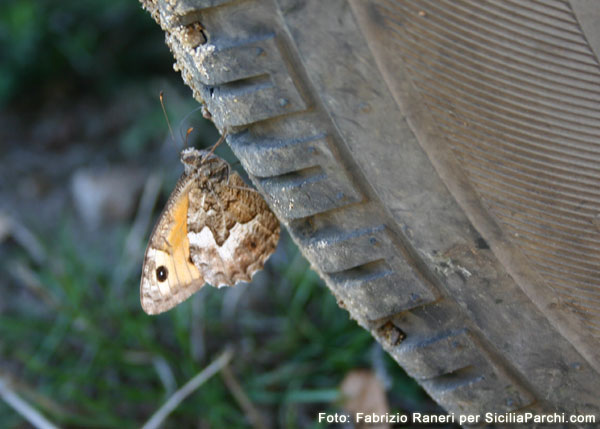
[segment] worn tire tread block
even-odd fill
[[[166,39],[177,60],[177,66],[196,98],[205,104],[218,128],[229,130],[228,142],[267,201],[287,227],[303,252],[343,305],[428,392],[449,411],[475,413],[490,411],[504,412],[526,409],[553,408],[556,404],[543,403],[523,375],[485,337],[461,305],[448,294],[429,260],[412,247],[406,232],[398,225],[356,164],[345,143],[303,67],[293,41],[274,2],[141,0],[166,32]],[[186,45],[185,31],[196,19],[209,37],[206,43],[195,46]]]

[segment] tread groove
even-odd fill
[[[482,406],[501,411],[520,409],[535,402],[539,393],[501,351],[502,346],[483,336],[477,318],[468,305],[451,296],[451,288],[460,281],[475,294],[480,283],[454,272],[437,272],[433,255],[443,255],[452,248],[426,252],[399,221],[362,168],[339,123],[361,120],[350,114],[342,117],[331,114],[331,100],[319,92],[318,77],[309,76],[305,66],[315,60],[294,40],[299,36],[286,22],[297,10],[292,7],[281,10],[274,1],[248,2],[204,1],[207,9],[196,11],[208,29],[212,51],[206,47],[195,53],[181,51],[175,32],[168,38],[186,81],[206,104],[218,127],[231,130],[227,140],[251,178],[338,299],[348,304],[354,318],[373,333],[394,358],[425,386],[434,398],[460,412],[477,412]],[[506,231],[520,234],[519,243],[547,282],[553,284],[581,314],[593,310],[577,301],[578,296],[595,297],[593,282],[596,270],[588,253],[600,247],[598,236],[585,235],[600,206],[598,169],[600,120],[597,116],[600,72],[566,4],[533,2],[522,8],[520,3],[491,1],[489,8],[462,2],[404,2],[391,9],[374,0],[396,48],[400,51],[412,84],[418,89],[441,129],[448,130],[447,142],[468,173],[469,180]],[[470,259],[494,257],[489,247],[445,258],[468,272]],[[401,195],[394,210],[410,212],[411,195]],[[473,384],[486,399],[474,405],[467,400]],[[401,334],[386,338],[378,329],[383,320]],[[531,201],[530,211],[520,217],[512,214]],[[560,202],[560,209],[549,215],[546,208]],[[554,246],[563,246],[569,252],[556,254]],[[456,63],[453,73],[444,73],[444,68]],[[470,22],[463,18],[468,12],[478,19]],[[368,105],[356,109],[368,115]],[[556,232],[544,236],[545,227]],[[427,19],[417,18],[422,9]],[[235,16],[235,26],[226,20]],[[577,166],[576,175],[567,172]],[[532,162],[531,154],[541,156]],[[469,244],[455,243],[469,249]]]

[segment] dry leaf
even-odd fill
[[[374,372],[370,370],[353,370],[347,374],[342,382],[340,387],[343,397],[342,407],[352,416],[362,412],[365,415],[384,415],[389,412],[389,407],[383,384],[376,376]],[[386,423],[371,424],[357,423],[355,428],[384,429],[389,429],[390,425]]]

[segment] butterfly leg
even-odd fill
[[[259,192],[254,189],[247,186],[241,187],[243,186],[238,186],[230,184],[231,171],[230,170],[231,168],[229,164],[226,164],[227,170],[227,181],[225,185],[230,188],[245,191],[249,191],[259,194],[257,193]]]
[[[206,154],[203,158],[203,159],[207,159],[213,155],[217,147],[224,142],[227,135],[227,129],[224,129],[223,133],[217,141]]]
[[[258,191],[252,188],[248,187],[244,187],[233,185],[231,185],[227,183],[226,186],[230,187],[228,188],[236,189],[244,191],[248,191],[253,192],[258,194]]]

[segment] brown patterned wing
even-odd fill
[[[250,281],[254,273],[262,269],[266,260],[275,250],[279,237],[280,229],[278,221],[261,196],[255,191],[248,187],[239,175],[233,171],[227,180],[219,180],[209,181],[206,187],[193,189],[189,194],[188,227],[188,234],[191,258],[205,280],[213,286],[230,286],[242,281]]]

